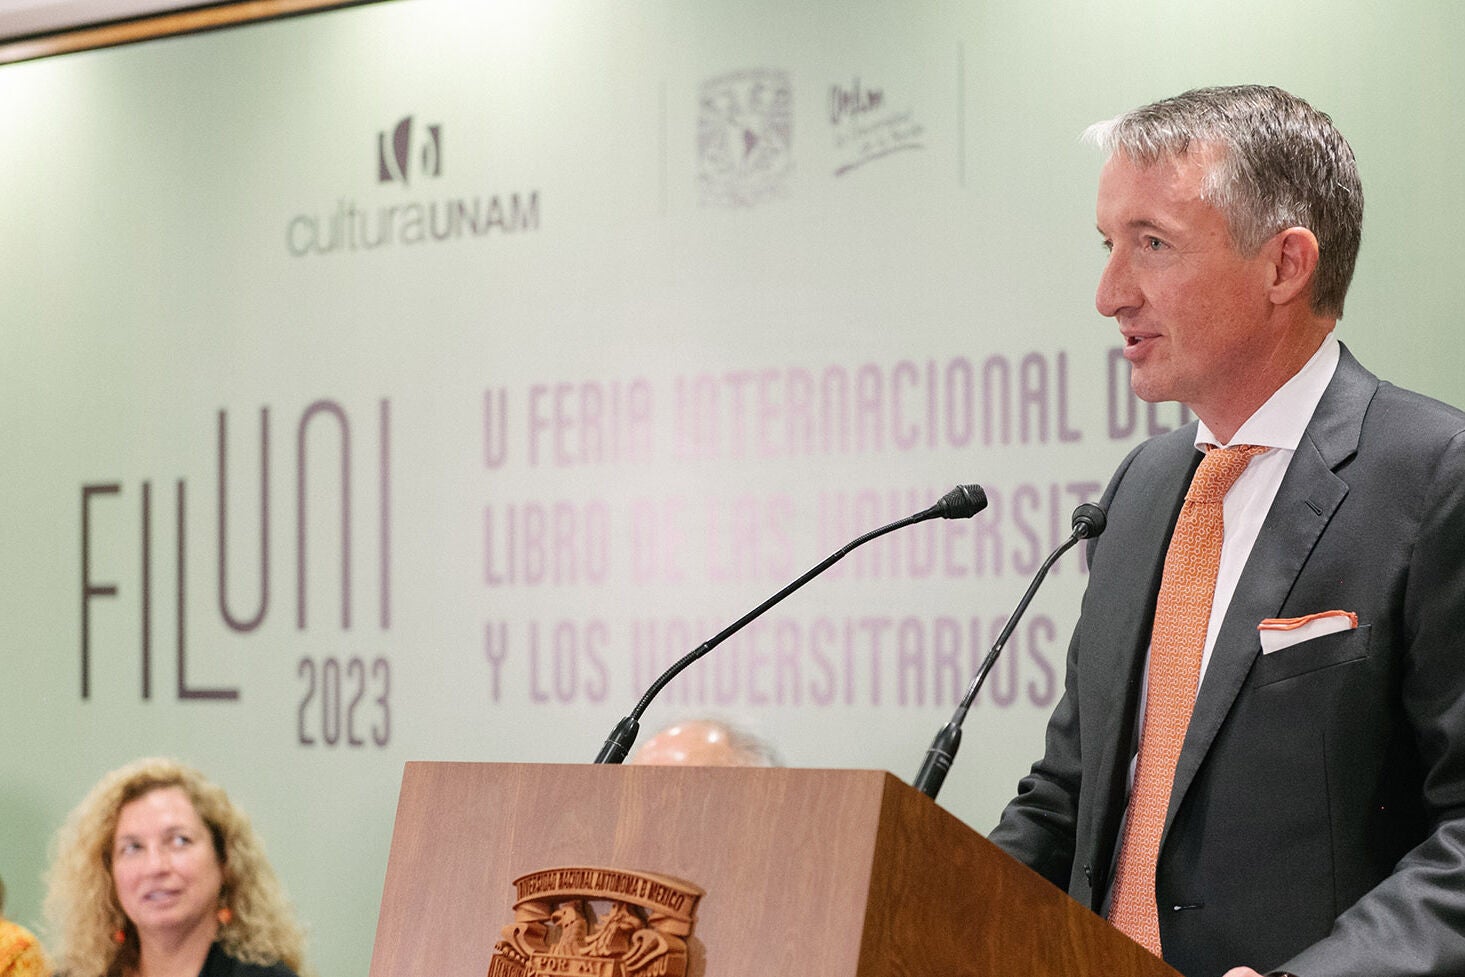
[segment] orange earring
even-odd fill
[[[233,913],[229,907],[225,906],[218,910],[216,916],[218,921],[221,926],[227,926],[233,919]]]
[[[125,945],[127,938],[126,930],[119,928],[112,933],[112,939],[118,946]]]

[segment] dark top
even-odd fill
[[[265,966],[239,961],[231,956],[216,942],[212,946],[198,977],[298,977],[295,973],[282,963]]]

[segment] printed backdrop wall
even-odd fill
[[[1286,86],[1331,112],[1358,152],[1369,197],[1363,257],[1341,336],[1381,375],[1460,403],[1458,224],[1464,26],[1451,3],[1065,2],[492,2],[404,0],[0,68],[0,334],[3,718],[0,862],[17,919],[38,926],[49,836],[101,773],[141,754],[176,754],[218,778],[251,813],[311,933],[311,959],[322,976],[366,973],[404,760],[587,762],[658,671],[858,534],[927,506],[955,483],[982,483],[992,504],[972,521],[922,524],[862,548],[687,673],[645,716],[648,730],[689,714],[730,717],[772,740],[790,765],[886,768],[908,779],[1039,563],[1131,444],[1186,420],[1178,405],[1143,406],[1129,395],[1115,329],[1091,305],[1103,255],[1091,223],[1099,156],[1076,138],[1089,122],[1195,85],[1254,80]],[[1058,563],[983,691],[941,803],[985,831],[1039,748],[1085,577],[1077,551]],[[485,964],[501,919],[485,917]]]

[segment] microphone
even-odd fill
[[[972,517],[987,506],[986,494],[979,484],[958,485],[929,508],[870,532],[850,542],[715,636],[681,658],[656,679],[630,713],[618,723],[607,738],[594,762],[598,764],[619,764],[626,758],[639,731],[639,719],[656,695],[675,677],[722,642],[859,546],[883,535],[906,526],[936,518],[963,519]]]
[[[1076,508],[1072,516],[1072,533],[1043,563],[1011,616],[1003,628],[966,691],[952,718],[936,735],[912,785],[934,801],[954,760],[961,741],[961,726],[986,677],[1051,566],[1067,550],[1081,540],[1097,538],[1106,528],[1106,513],[1099,505],[1084,502]]]

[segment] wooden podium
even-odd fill
[[[686,946],[687,977],[987,977],[1000,974],[1176,977],[1174,971],[896,777],[878,771],[411,762],[405,767],[369,977],[486,977],[503,929],[515,921],[516,879],[558,867],[600,867],[672,877],[704,890]],[[562,959],[554,973],[590,974]]]

